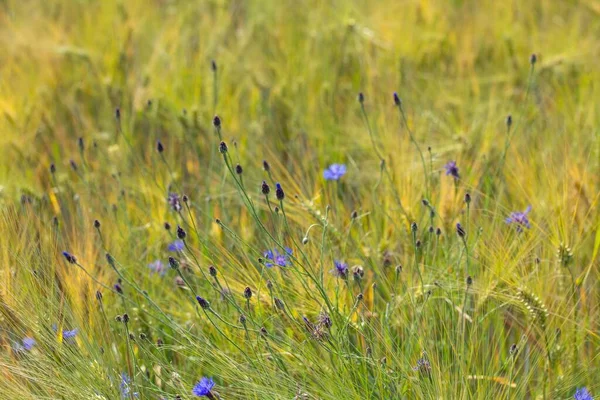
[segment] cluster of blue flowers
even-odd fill
[[[292,249],[285,247],[285,253],[281,253],[276,249],[268,250],[264,252],[264,256],[268,261],[265,262],[264,265],[269,268],[276,266],[285,267],[291,265],[290,257],[288,257],[292,255]]]

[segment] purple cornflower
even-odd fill
[[[586,387],[582,387],[584,388],[577,389],[574,395],[574,399],[577,400],[593,400],[593,398],[591,394],[589,392]]]
[[[523,232],[523,227],[532,228],[529,220],[528,215],[531,210],[531,206],[529,206],[522,212],[515,212],[511,213],[509,217],[505,220],[507,224],[516,224],[518,228],[516,228],[518,232]]]
[[[36,345],[36,341],[32,338],[30,337],[26,337],[22,339],[23,347],[25,350],[29,351]]]
[[[169,244],[167,248],[169,251],[176,252],[182,251],[185,247],[184,241],[179,239]]]
[[[327,180],[338,180],[343,176],[346,174],[347,169],[346,165],[342,164],[333,164],[328,167],[328,168],[324,170],[323,175],[326,181]]]
[[[202,377],[200,381],[193,387],[192,392],[193,395],[200,397],[207,396],[205,397],[213,398],[211,391],[215,384],[214,380],[212,378]]]
[[[446,170],[446,175],[448,175],[452,176],[456,179],[460,178],[459,174],[459,170],[456,164],[456,161],[449,161],[444,167]]]
[[[168,203],[171,207],[173,211],[177,212],[181,211],[182,208],[180,200],[180,196],[176,193],[169,193],[168,199]]]
[[[334,260],[334,264],[335,268],[330,272],[332,273],[338,277],[343,279],[347,279],[348,275],[348,265],[342,261]]]
[[[285,253],[281,253],[276,249],[264,251],[264,257],[272,262],[265,262],[265,266],[269,268],[273,267],[274,265],[282,267],[288,266],[291,262],[288,255],[292,255],[292,249],[285,247]]]
[[[150,272],[158,274],[161,276],[164,276],[166,272],[166,269],[164,264],[159,260],[157,260],[153,262],[148,264],[148,268],[152,271]]]
[[[121,373],[121,381],[120,385],[121,397],[124,398],[129,398],[132,393],[134,397],[138,397],[139,394],[136,392],[132,392],[131,389],[131,381],[129,377],[125,372]]]

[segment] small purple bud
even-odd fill
[[[219,149],[220,153],[224,154],[228,152],[228,148],[226,143],[223,140],[221,143],[220,141]]]
[[[264,195],[268,195],[270,192],[270,187],[266,181],[263,181],[261,185],[261,190]]]
[[[280,184],[281,183],[276,183],[276,198],[281,201],[285,198],[285,194]]]
[[[196,296],[196,299],[200,306],[204,309],[209,309],[210,307],[210,303],[205,299],[199,296]]]
[[[465,238],[466,233],[464,229],[460,223],[457,223],[456,226],[456,231],[459,237],[463,238],[464,236]]]
[[[72,264],[76,264],[77,262],[76,257],[69,253],[70,252],[64,251],[62,253],[65,258],[66,259],[68,263]]]

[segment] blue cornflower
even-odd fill
[[[185,247],[184,241],[178,239],[168,245],[167,249],[170,251],[177,252],[182,251]]]
[[[574,395],[574,399],[577,400],[593,400],[593,398],[591,394],[588,391],[586,387],[582,387],[584,388],[577,389]]]
[[[452,176],[456,179],[460,178],[459,174],[459,170],[456,164],[456,161],[449,161],[444,167],[446,170],[446,175],[448,175]]]
[[[36,345],[36,341],[32,338],[30,337],[26,337],[22,339],[23,347],[25,350],[29,351]]]
[[[74,339],[78,332],[78,328],[76,328],[72,330],[63,330],[63,331],[62,335],[64,340],[68,340],[70,341],[74,340]]]
[[[505,220],[507,224],[517,224],[517,231],[520,232],[523,230],[523,227],[530,228],[532,227],[528,218],[528,215],[531,210],[531,206],[528,206],[525,211],[521,212],[515,212],[511,213],[509,217]]]
[[[323,175],[326,180],[338,180],[343,176],[346,174],[347,169],[346,165],[342,164],[333,164],[328,167],[328,168],[324,170]]]
[[[334,260],[334,264],[335,268],[330,272],[340,278],[345,279],[348,277],[348,265],[342,261]]]
[[[138,392],[132,392],[131,389],[131,381],[129,377],[126,373],[121,373],[121,381],[120,385],[121,397],[123,398],[129,398],[132,393],[134,397],[138,397]]]
[[[288,255],[292,255],[292,249],[285,247],[285,253],[281,253],[276,249],[264,251],[264,257],[272,262],[265,262],[265,266],[269,268],[273,267],[274,265],[282,267],[288,266],[291,262]]]
[[[158,274],[164,276],[166,272],[166,270],[165,266],[162,261],[158,260],[148,264],[148,268],[152,271],[150,272]]]
[[[201,397],[205,396],[209,397],[213,397],[211,391],[215,384],[214,380],[212,378],[202,377],[200,381],[193,387],[192,392],[195,396]]]

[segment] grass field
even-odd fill
[[[600,387],[600,1],[383,0],[379,1],[109,0],[0,1],[0,399],[377,399],[591,399]]]

